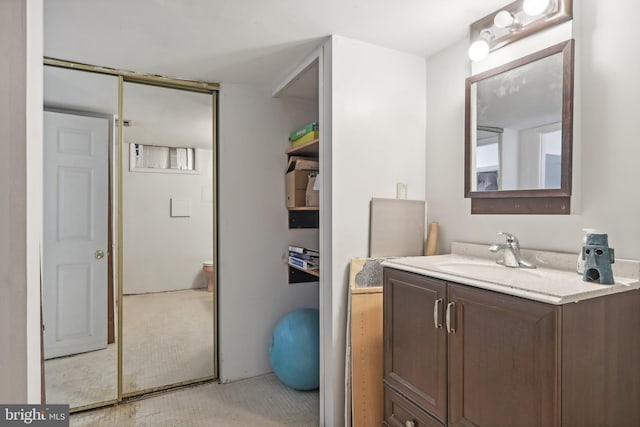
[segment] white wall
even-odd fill
[[[369,204],[372,197],[395,198],[397,181],[408,184],[408,199],[424,199],[425,149],[425,58],[334,35],[331,40],[331,168],[331,210],[332,326],[332,343],[324,343],[332,353],[330,379],[326,378],[325,403],[333,419],[325,419],[326,425],[342,425],[344,421],[344,369],[348,271],[351,258],[367,256],[369,236]]]
[[[5,237],[0,240],[0,270],[2,274],[2,289],[3,295],[0,304],[0,335],[5,344],[0,347],[0,372],[3,378],[0,382],[0,401],[17,403],[27,398],[27,363],[27,321],[26,228],[27,207],[26,195],[26,101],[26,24],[24,16],[26,2],[13,1],[0,3],[0,37],[3,41],[1,46],[4,56],[12,61],[3,61],[0,67],[0,74],[5,81],[11,81],[10,85],[3,85],[0,100],[0,139],[4,155],[0,157],[0,200],[10,209],[0,209],[0,234]]]
[[[0,63],[0,73],[5,83],[0,88],[0,145],[3,154],[0,158],[0,199],[3,207],[0,211],[0,265],[0,287],[2,294],[0,301],[0,336],[2,340],[0,351],[0,403],[40,403],[40,324],[39,301],[40,297],[39,260],[42,214],[41,206],[42,192],[42,1],[0,1],[0,52],[5,60]]]
[[[42,372],[40,344],[42,327],[40,306],[41,298],[41,260],[40,251],[42,235],[43,211],[43,183],[42,179],[43,169],[42,155],[43,127],[43,115],[42,111],[43,101],[43,0],[26,1],[27,41],[27,53],[26,76],[27,80],[26,135],[27,207],[26,233],[27,283],[27,403],[41,403],[41,388]]]
[[[635,187],[640,181],[640,146],[637,142],[637,95],[640,91],[640,58],[632,54],[640,29],[635,21],[640,14],[640,3],[630,0],[611,2],[586,0],[574,3],[573,35],[576,41],[573,180],[572,214],[548,216],[522,215],[470,215],[470,200],[463,198],[464,79],[470,75],[470,66],[466,51],[469,40],[463,40],[427,59],[427,158],[426,193],[430,208],[429,220],[441,222],[439,253],[449,252],[451,241],[467,241],[485,243],[497,241],[496,231],[508,231],[517,235],[523,247],[576,252],[581,244],[581,227],[592,227],[609,232],[609,240],[619,258],[640,258],[638,239],[640,235],[640,199]]]
[[[517,139],[519,148],[518,155],[518,159],[517,163],[519,176],[518,181],[520,189],[534,189],[539,188],[540,162],[540,134],[538,128],[519,130]]]
[[[202,262],[213,259],[212,150],[197,149],[196,160],[200,168],[199,174],[129,172],[129,155],[123,155],[123,294],[132,294],[197,288],[206,286],[207,282],[202,270]],[[192,213],[190,217],[170,217],[170,202],[171,198],[190,201]],[[129,144],[125,144],[125,153],[129,154]]]
[[[503,190],[517,189],[519,184],[518,175],[519,155],[518,136],[518,132],[512,129],[506,128],[502,135],[502,148],[500,161],[501,161],[502,182],[501,182]]]
[[[320,248],[322,259],[320,270],[320,330],[321,334],[320,341],[320,426],[329,426],[339,419],[339,414],[334,411],[335,402],[334,383],[340,379],[335,370],[341,366],[339,358],[335,355],[333,347],[334,342],[333,327],[333,276],[332,261],[333,257],[332,242],[332,125],[332,38],[328,38],[323,44],[319,60],[319,81],[320,85],[319,116],[320,141],[319,156],[321,172],[320,177],[321,182],[319,219],[322,226],[320,233]]]
[[[283,315],[296,308],[318,307],[318,284],[288,284],[288,270],[283,261],[290,236],[285,205],[284,175],[289,132],[302,124],[317,119],[317,102],[287,100],[272,98],[270,88],[231,84],[223,84],[220,92],[219,125],[219,336],[220,380],[227,382],[271,372],[268,357],[269,340],[274,326]]]

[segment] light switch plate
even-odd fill
[[[397,185],[396,199],[400,200],[404,200],[407,199],[407,185],[406,183],[398,182]]]

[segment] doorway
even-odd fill
[[[179,81],[45,58],[45,99],[43,295],[44,383],[46,402],[70,404],[71,412],[117,403],[128,397],[217,378],[216,145],[217,84]],[[145,148],[150,167],[136,164],[136,149],[140,155]],[[200,129],[199,138],[209,139],[207,148],[193,140],[192,128]],[[158,165],[158,152],[166,152],[165,165]],[[202,109],[198,114],[187,108],[195,101]],[[179,273],[176,265],[187,264]],[[176,235],[167,235],[177,225]],[[151,204],[154,194],[159,207]],[[186,262],[184,254],[194,252]],[[198,123],[189,120],[198,115]]]

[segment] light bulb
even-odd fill
[[[499,28],[506,28],[510,26],[514,23],[514,16],[506,10],[502,10],[495,15],[494,20],[494,25]]]
[[[524,13],[530,16],[536,16],[541,14],[545,12],[549,7],[551,0],[524,0],[523,9]]]
[[[483,38],[481,38],[476,41],[470,45],[468,52],[469,57],[472,61],[476,62],[484,60],[489,54],[490,48],[488,41]]]

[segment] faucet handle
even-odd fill
[[[499,235],[503,235],[506,239],[506,244],[511,245],[518,247],[519,247],[519,243],[518,238],[514,235],[510,233],[506,232],[500,232],[502,231],[496,233]]]

